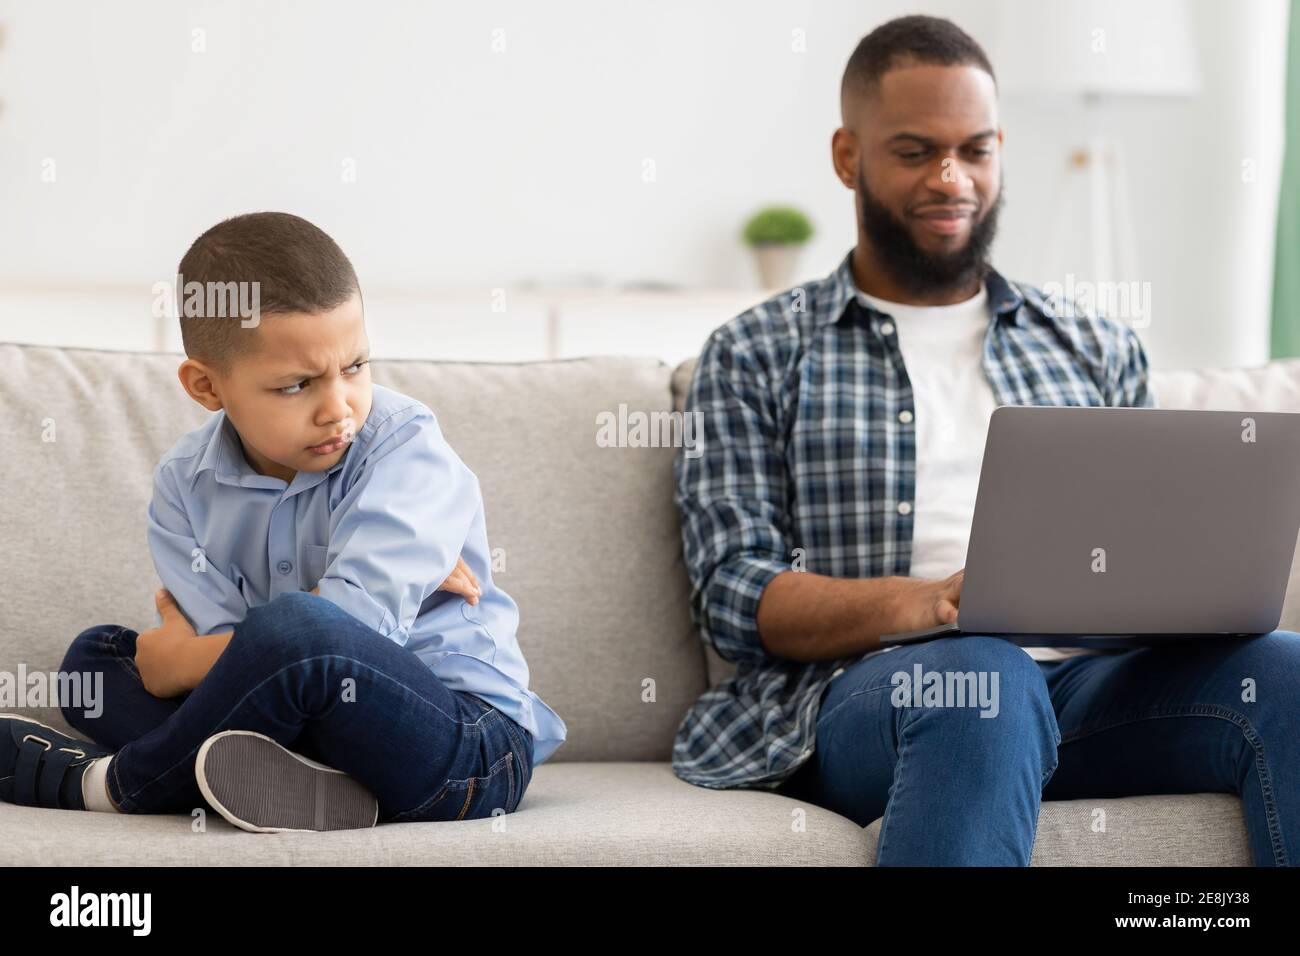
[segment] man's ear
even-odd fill
[[[860,144],[856,135],[846,127],[840,127],[834,133],[832,139],[832,160],[836,175],[846,188],[856,191],[860,158]]]
[[[177,369],[178,378],[186,393],[197,402],[210,411],[217,411],[224,407],[214,382],[214,374],[203,364],[193,359],[186,358]]]

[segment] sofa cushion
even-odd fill
[[[698,789],[675,778],[668,763],[567,762],[540,765],[516,813],[500,818],[457,822],[388,824],[369,829],[310,834],[251,835],[231,826],[213,812],[204,814],[205,832],[195,832],[193,817],[183,814],[122,816],[31,808],[0,803],[0,864],[21,865],[335,865],[342,861],[375,865],[439,864],[534,865],[873,865],[882,820],[863,829],[838,814],[767,791]],[[1238,798],[1224,793],[1043,802],[1031,865],[1246,866],[1251,862]]]
[[[382,825],[367,829],[306,834],[248,834],[208,811],[203,821],[207,832],[194,833],[192,818],[186,814],[120,816],[102,813],[74,813],[0,803],[0,863],[12,865],[369,865],[668,865],[866,865],[868,840],[861,827],[833,812],[761,791],[719,791],[695,787],[676,778],[668,763],[568,762],[541,764],[516,812],[496,819]]]
[[[425,401],[436,414],[449,441],[479,478],[484,494],[490,544],[505,561],[496,578],[522,609],[519,641],[531,670],[531,686],[568,723],[568,739],[554,760],[667,760],[678,721],[704,687],[704,660],[690,620],[677,518],[670,494],[672,448],[601,448],[596,441],[598,412],[616,412],[620,403],[649,412],[671,409],[668,368],[654,360],[605,358],[515,365],[389,361],[374,363],[374,380]],[[5,409],[0,475],[0,523],[5,535],[0,561],[6,596],[0,607],[0,670],[55,670],[73,636],[91,625],[109,623],[140,630],[157,625],[151,594],[159,586],[146,543],[145,520],[153,467],[184,431],[198,427],[209,414],[184,394],[175,376],[180,356],[0,344],[0,408]],[[66,731],[58,710],[15,707]]]

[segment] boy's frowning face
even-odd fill
[[[298,471],[325,471],[337,463],[365,422],[372,403],[369,350],[360,295],[354,294],[347,302],[328,312],[279,314],[264,317],[258,326],[240,330],[240,334],[257,335],[256,348],[236,359],[225,375],[188,358],[177,372],[188,393],[211,411],[223,408],[239,434],[247,461],[256,472],[290,481]],[[334,438],[334,444],[319,447]]]

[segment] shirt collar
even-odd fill
[[[858,297],[858,291],[852,270],[852,249],[828,277],[826,307],[824,314],[831,323],[838,322],[852,304],[856,304],[873,316],[881,315],[876,310],[861,304]],[[991,314],[1017,325],[1022,324],[1021,312],[1024,298],[1016,287],[990,266],[986,272],[984,283]]]
[[[219,483],[233,486],[291,491],[295,494],[317,484],[342,466],[346,455],[326,472],[298,472],[287,487],[281,479],[257,473],[246,460],[238,434],[224,410],[219,410],[215,413],[218,418],[211,438],[207,444],[190,483],[191,490],[202,472],[211,470]]]

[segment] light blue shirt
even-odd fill
[[[350,448],[328,472],[298,472],[290,482],[256,473],[246,461],[238,435],[224,411],[217,411],[205,425],[183,436],[155,468],[153,498],[148,510],[148,540],[158,576],[200,635],[230,631],[253,609],[286,592],[312,589],[382,635],[413,652],[447,687],[479,696],[533,733],[536,765],[548,758],[566,738],[565,722],[528,687],[529,671],[516,639],[519,613],[515,602],[493,582],[482,498],[477,478],[445,441],[433,412],[423,403],[383,386],[373,385],[373,406]],[[477,606],[439,587],[454,568],[461,556],[479,581],[482,592]]]

